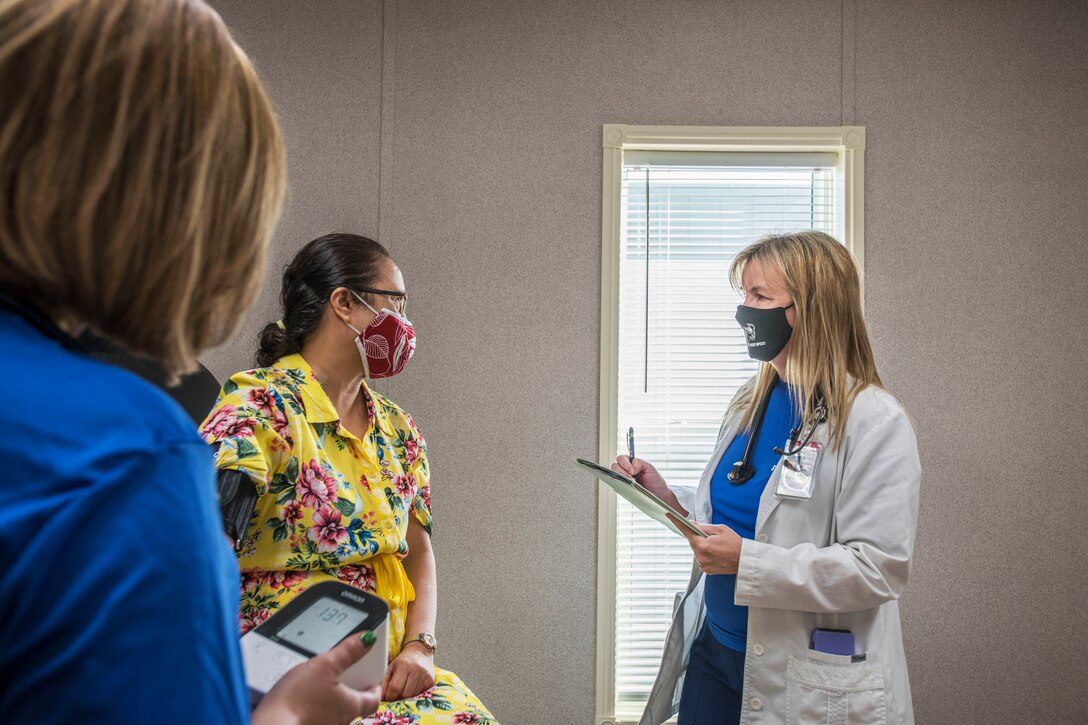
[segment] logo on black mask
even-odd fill
[[[753,359],[765,362],[771,361],[784,349],[793,333],[786,314],[788,307],[766,308],[754,308],[742,304],[737,307],[736,319],[745,335],[748,352]]]

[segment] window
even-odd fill
[[[605,126],[602,336],[601,461],[610,461],[622,451],[628,426],[636,428],[637,455],[653,462],[672,486],[695,487],[714,445],[721,418],[733,393],[755,370],[732,314],[740,300],[728,281],[728,267],[737,251],[767,232],[815,229],[834,235],[849,246],[860,262],[862,128],[818,129],[656,128]],[[598,723],[636,722],[655,677],[676,594],[685,588],[693,559],[686,543],[602,487],[600,502],[598,656]]]

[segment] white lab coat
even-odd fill
[[[894,396],[872,386],[858,394],[850,413],[842,443],[835,451],[827,443],[827,424],[818,426],[812,439],[826,444],[810,501],[776,497],[779,468],[774,471],[760,499],[754,540],[743,540],[734,602],[749,608],[741,724],[913,723],[914,719],[897,600],[907,582],[915,537],[921,469],[915,436],[907,415]],[[696,563],[686,592],[680,597],[664,649],[662,663],[639,725],[658,725],[677,712],[691,645],[704,620],[703,576]],[[724,422],[716,448],[693,496],[675,491],[691,517],[701,523],[711,523],[710,480],[742,417],[736,413]],[[855,634],[856,652],[867,654],[864,662],[808,650],[813,628],[849,629]]]

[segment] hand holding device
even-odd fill
[[[252,715],[251,722],[255,725],[280,725],[287,722],[303,725],[327,725],[334,722],[349,722],[360,716],[365,717],[377,711],[381,697],[380,688],[376,685],[363,690],[352,689],[339,681],[345,671],[365,657],[372,647],[361,642],[361,636],[349,636],[337,646],[294,667],[283,676],[264,697]]]
[[[361,691],[381,683],[388,661],[388,604],[378,597],[340,582],[326,581],[311,586],[260,625],[243,636],[241,642],[244,665],[252,703],[257,704],[292,668],[327,652],[344,639],[357,638],[361,632],[371,631],[375,640],[370,651],[339,673],[341,682],[351,688]]]

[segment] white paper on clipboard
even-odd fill
[[[678,535],[684,535],[668,517],[670,515],[693,534],[704,538],[708,535],[690,520],[632,479],[594,462],[579,458],[575,458],[576,465],[593,474],[603,483],[607,485],[642,512],[661,523]]]

